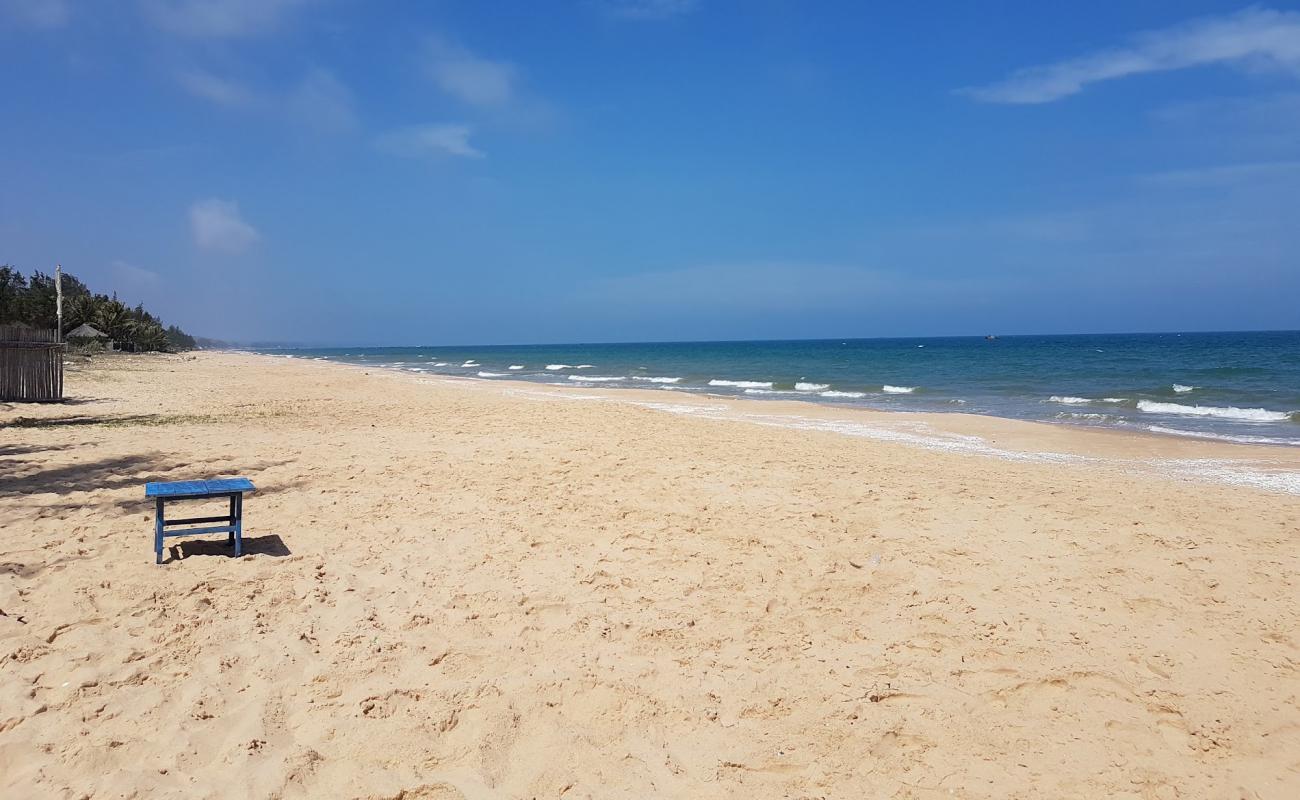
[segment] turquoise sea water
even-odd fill
[[[1300,332],[1279,332],[977,337],[726,342],[496,346],[278,349],[261,352],[487,380],[517,379],[573,386],[629,387],[764,399],[799,400],[893,410],[964,412],[1061,423],[1146,430],[1164,434],[1267,444],[1300,445]]]

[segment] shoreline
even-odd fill
[[[824,408],[839,408],[871,413],[972,416],[1095,431],[1109,431],[1129,435],[1146,435],[1165,439],[1215,443],[1236,446],[1300,449],[1300,438],[1271,439],[1264,436],[1252,441],[1248,433],[1219,433],[1171,428],[1178,420],[1149,420],[1150,424],[1130,425],[1123,421],[1115,425],[1001,414],[991,411],[965,411],[958,409],[919,409],[887,408],[841,402],[832,397],[818,400],[819,391],[765,390],[762,394],[785,395],[781,397],[749,397],[713,391],[709,387],[650,384],[645,386],[605,384],[606,378],[595,376],[590,380],[583,380],[580,373],[557,372],[556,375],[572,376],[573,385],[551,380],[534,380],[503,373],[489,376],[438,372],[412,368],[401,363],[361,364],[320,356],[241,350],[209,351],[224,352],[401,372],[438,379],[462,379],[495,383],[516,383],[533,386],[594,391],[652,391],[689,396],[762,403],[798,403]],[[1078,408],[1080,403],[1097,404],[1091,407],[1104,408],[1113,401],[1107,399],[1063,398],[1058,416],[1071,413],[1063,409]],[[1282,412],[1265,409],[1212,409],[1222,411],[1258,412],[1268,414],[1300,414],[1300,411]],[[1189,406],[1185,403],[1165,403],[1169,405],[1184,405],[1190,408],[1208,408],[1194,402]],[[1058,399],[1054,396],[1041,401],[1047,403]],[[885,390],[880,396],[891,396],[891,392]],[[1158,405],[1166,401],[1150,401]],[[646,378],[647,382],[661,380]],[[1300,437],[1300,424],[1296,432]]]
[[[66,374],[67,405],[0,406],[0,695],[0,794],[19,797],[144,796],[500,800],[516,797],[971,797],[1290,797],[1300,793],[1296,696],[1300,496],[1128,468],[1145,458],[1202,463],[1241,454],[1235,446],[1121,436],[961,414],[926,420],[897,414],[762,403],[456,379],[245,354],[202,354],[91,359]],[[153,510],[144,483],[237,476],[257,485],[244,504],[244,556],[236,559],[222,536],[170,539],[161,567],[153,562]],[[1078,456],[1060,460],[994,455],[973,446]],[[927,450],[914,436],[954,445]]]
[[[1136,472],[1151,477],[1209,482],[1300,496],[1300,448],[1279,444],[1255,444],[1171,435],[1140,429],[1127,429],[1014,418],[960,411],[916,411],[873,409],[797,398],[761,399],[691,391],[615,386],[574,386],[530,380],[420,372],[401,367],[361,365],[333,360],[227,350],[230,355],[250,356],[278,364],[283,360],[401,376],[417,383],[478,387],[526,396],[560,398],[574,402],[597,401],[631,404],[659,411],[754,424],[778,424],[785,419],[791,428],[905,444],[919,448],[995,458],[1097,466]],[[721,405],[726,411],[709,413]]]

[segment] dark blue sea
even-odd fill
[[[261,352],[487,380],[523,380],[572,386],[630,387],[764,399],[798,400],[890,410],[960,412],[1252,443],[1300,445],[1300,332],[1134,334],[774,341],[429,347],[274,349]]]

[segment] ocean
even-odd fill
[[[263,349],[258,352],[485,380],[521,380],[571,386],[629,387],[760,399],[798,400],[887,410],[973,413],[1056,423],[1146,431],[1158,434],[1260,444],[1300,446],[1300,331],[1188,333],[866,339],[493,346]]]

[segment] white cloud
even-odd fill
[[[1300,13],[1251,8],[1232,15],[1203,18],[1137,36],[1126,46],[1054,63],[1020,70],[1003,80],[986,86],[963,89],[962,93],[984,102],[1016,104],[1047,103],[1079,92],[1089,84],[1136,75],[1210,65],[1227,65],[1242,69],[1283,71],[1300,77]]]
[[[177,74],[177,81],[190,94],[228,109],[249,110],[288,120],[292,124],[325,134],[349,133],[358,127],[351,90],[330,72],[319,68],[309,72],[290,89],[261,90],[200,70],[191,70]]]
[[[503,107],[515,98],[517,75],[515,67],[508,62],[483,58],[454,43],[437,36],[428,38],[423,51],[425,71],[441,90],[471,105],[482,107]]]
[[[234,254],[242,253],[259,241],[261,237],[257,230],[242,218],[237,202],[211,198],[194,203],[189,210],[190,225],[195,244],[202,249],[214,250]]]
[[[473,131],[471,126],[454,123],[434,123],[430,124],[408,126],[383,134],[376,139],[376,147],[383,152],[402,157],[413,158],[453,156],[457,157],[482,158],[485,154],[471,145],[469,139]]]
[[[692,12],[697,5],[696,0],[598,0],[597,5],[610,15],[616,17],[635,20],[656,20],[669,18]]]
[[[59,28],[67,24],[70,18],[70,9],[66,0],[0,0],[0,16],[8,17],[20,26],[41,29]]]
[[[216,38],[250,36],[268,33],[278,28],[288,14],[314,0],[140,0],[143,13],[156,27],[171,33],[187,36]]]
[[[356,128],[357,124],[350,90],[328,71],[318,69],[310,72],[288,97],[285,108],[293,120],[322,133],[346,133]]]
[[[133,288],[153,286],[159,282],[160,276],[155,272],[119,259],[113,261],[110,266],[115,278],[121,283]]]
[[[177,79],[181,86],[193,95],[227,107],[245,107],[255,104],[256,96],[250,89],[236,82],[221,78],[201,70],[193,70],[178,74]]]

